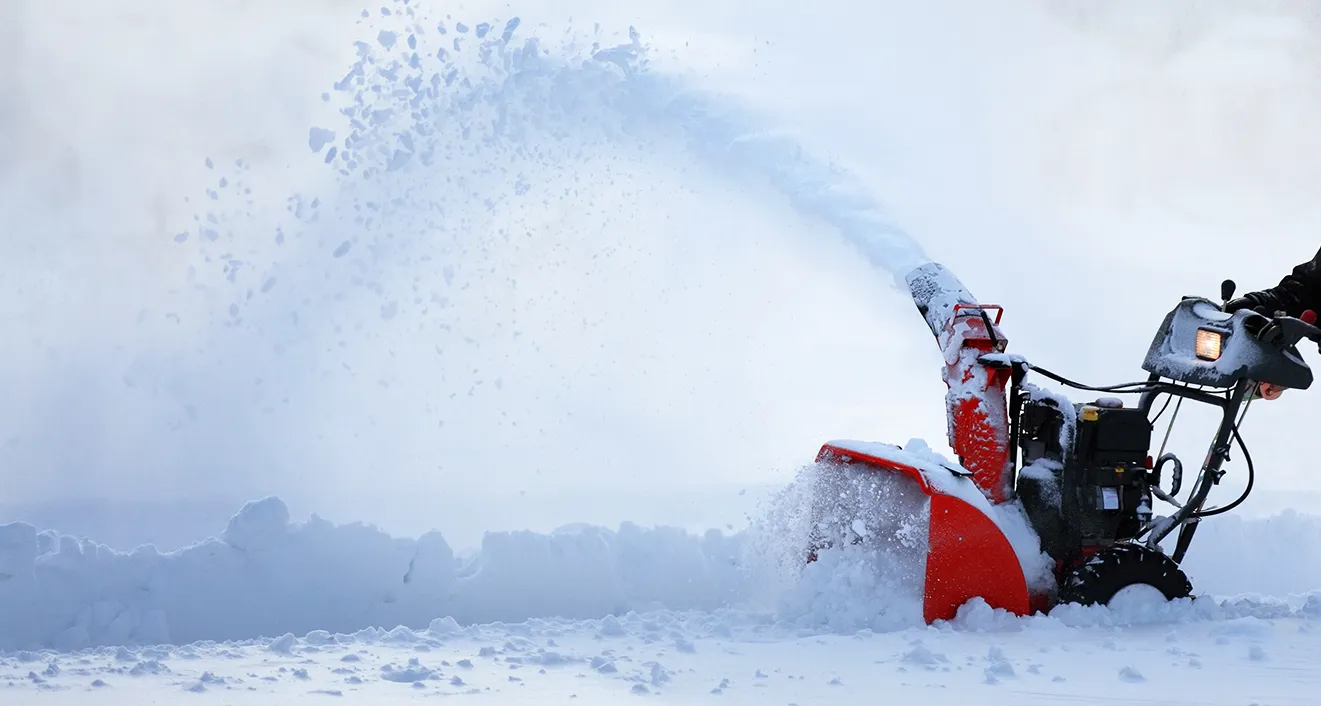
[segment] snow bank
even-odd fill
[[[1209,518],[1201,523],[1183,565],[1197,591],[1214,593],[1223,596],[1266,596],[1283,597],[1307,594],[1321,589],[1321,516],[1286,510],[1278,514],[1261,518],[1247,518],[1233,514]]]
[[[425,628],[434,619],[449,616],[462,623],[525,620],[532,617],[588,618],[660,606],[683,609],[714,609],[746,593],[735,559],[740,540],[714,531],[700,537],[681,532],[624,525],[617,532],[595,527],[567,528],[548,535],[520,532],[488,534],[477,557],[457,559],[440,533],[399,540],[365,524],[336,525],[315,516],[305,522],[291,523],[285,503],[274,497],[246,504],[220,536],[165,555],[148,546],[127,553],[19,523],[0,526],[0,649],[175,643],[253,638],[322,630],[346,633],[373,626]]]
[[[923,510],[920,502],[891,504],[892,512],[848,519],[851,527],[899,539],[830,553],[805,569],[802,563],[806,526],[803,482],[786,488],[751,528],[731,535],[712,530],[701,535],[670,528],[569,526],[548,534],[529,532],[490,532],[472,557],[456,556],[439,532],[402,540],[362,524],[336,525],[317,517],[293,523],[282,500],[270,498],[245,504],[219,536],[167,554],[149,546],[126,552],[20,523],[0,525],[0,650],[241,640],[323,631],[350,634],[363,629],[522,622],[533,618],[596,619],[649,611],[716,611],[733,608],[800,631],[851,634],[857,630],[890,631],[920,626],[920,533],[903,532]],[[1185,565],[1202,600],[1190,606],[1139,610],[1135,614],[1069,610],[1055,616],[1073,622],[1132,621],[1150,613],[1158,620],[1273,613],[1286,604],[1316,611],[1321,577],[1321,518],[1289,511],[1267,519],[1222,518],[1204,523]],[[999,624],[1016,619],[999,613],[977,619]]]

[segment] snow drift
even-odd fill
[[[663,529],[577,527],[546,535],[525,532],[489,533],[476,557],[457,559],[440,533],[404,540],[360,524],[334,525],[317,517],[291,524],[285,504],[275,497],[246,504],[219,536],[166,555],[147,545],[127,553],[19,523],[0,526],[0,648],[52,647],[68,649],[92,645],[181,643],[250,638],[322,630],[350,632],[369,626],[422,626],[447,615],[463,623],[522,620],[538,616],[584,618],[656,607],[709,610],[727,604],[746,592],[736,558],[739,540],[713,531],[702,537]]]
[[[251,639],[323,630],[348,634],[365,628],[423,628],[447,617],[457,624],[525,621],[534,618],[590,619],[651,610],[698,611],[740,610],[799,629],[849,634],[864,629],[884,631],[921,626],[913,597],[881,589],[896,586],[878,552],[851,550],[801,569],[801,516],[795,514],[792,488],[751,528],[730,535],[714,530],[699,534],[668,528],[569,526],[552,533],[490,532],[473,556],[456,556],[439,532],[403,540],[362,524],[336,525],[317,517],[293,523],[282,500],[270,498],[245,504],[218,536],[168,554],[147,546],[127,552],[17,522],[0,526],[0,649],[62,648]],[[1186,565],[1199,594],[1290,597],[1321,590],[1321,565],[1296,558],[1321,556],[1321,518],[1289,512],[1262,521],[1231,518],[1204,524]]]

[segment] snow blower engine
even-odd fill
[[[1167,601],[1192,596],[1192,585],[1180,566],[1201,520],[1238,508],[1251,491],[1255,472],[1239,426],[1255,399],[1276,399],[1284,389],[1307,389],[1313,374],[1296,347],[1305,339],[1321,345],[1314,311],[1297,318],[1242,309],[1229,315],[1218,302],[1199,297],[1184,297],[1164,319],[1142,365],[1147,380],[1104,387],[1082,385],[1007,353],[1007,340],[999,328],[1001,307],[979,304],[948,270],[935,262],[910,272],[906,279],[913,299],[936,339],[944,358],[950,446],[958,456],[957,466],[927,452],[872,442],[836,441],[823,445],[816,460],[821,472],[863,478],[887,473],[925,500],[927,545],[923,581],[923,609],[926,622],[952,618],[972,598],[1021,616],[1065,603],[1106,604],[1128,589],[1159,592]],[[1186,498],[1178,499],[1185,486],[1183,462],[1164,448],[1184,400],[1218,407],[1222,419]],[[839,503],[839,492],[821,489],[813,502],[809,563],[837,542],[868,542],[863,533],[842,539],[820,508]],[[1246,488],[1238,498],[1221,507],[1205,507],[1236,444],[1247,467]],[[1037,560],[1012,542],[1014,511],[1020,509],[1052,563],[1047,582],[1030,581],[1028,572]],[[1092,401],[1078,404],[1026,381],[1030,371],[1071,388],[1099,393]],[[1158,451],[1152,452],[1155,425],[1173,402],[1174,409]],[[855,496],[858,514],[892,498]],[[1234,282],[1222,284],[1222,301],[1233,297]],[[1156,513],[1156,500],[1173,508],[1167,516]],[[1137,394],[1136,404],[1127,407],[1118,395]],[[1173,536],[1172,552],[1161,543]]]

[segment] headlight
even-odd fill
[[[1198,358],[1209,361],[1217,361],[1221,355],[1223,340],[1223,334],[1209,329],[1198,329],[1196,333],[1195,352]]]

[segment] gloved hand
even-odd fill
[[[1284,311],[1296,316],[1292,310],[1297,308],[1296,298],[1288,296],[1277,289],[1271,289],[1249,293],[1231,300],[1224,305],[1224,309],[1228,314],[1242,309],[1263,310],[1268,316],[1272,316],[1278,311]]]
[[[1225,312],[1232,313],[1242,309],[1256,309],[1260,306],[1269,306],[1266,302],[1269,298],[1264,292],[1253,292],[1243,296],[1235,298],[1227,302],[1223,307]]]
[[[1272,316],[1279,310],[1290,316],[1298,317],[1307,309],[1321,310],[1321,249],[1311,260],[1300,264],[1282,278],[1276,286],[1243,295],[1226,303],[1225,311],[1232,312],[1244,309],[1264,310],[1268,316]]]

